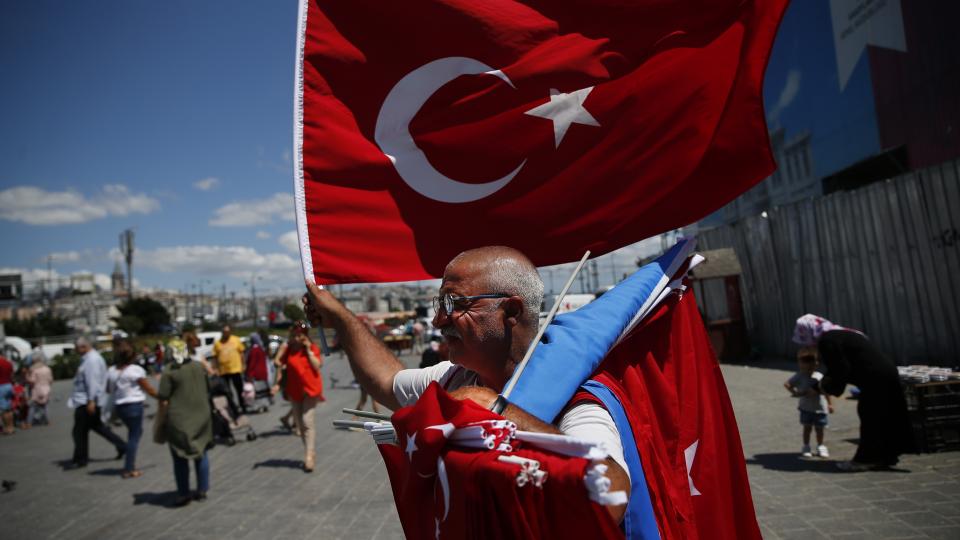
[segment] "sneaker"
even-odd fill
[[[828,448],[824,445],[820,444],[817,448],[817,455],[820,457],[824,458],[828,458],[829,457],[829,453]]]
[[[801,452],[802,457],[812,457],[811,447],[808,445],[803,445]]]

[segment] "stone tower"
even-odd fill
[[[126,295],[125,277],[119,261],[117,261],[111,277],[111,291],[115,296]]]

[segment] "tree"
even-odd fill
[[[25,339],[37,338],[47,336],[61,336],[70,333],[66,320],[48,313],[41,313],[34,317],[27,319],[9,319],[4,321],[5,333],[8,335],[21,337]]]
[[[169,314],[164,306],[158,302],[148,297],[140,297],[129,300],[118,308],[120,312],[121,316],[116,319],[117,323],[126,331],[134,333],[138,330],[130,330],[123,328],[122,324],[132,325],[135,326],[131,318],[139,319],[140,324],[140,330],[147,333],[155,333],[163,331],[163,327],[170,325],[170,318]]]
[[[283,307],[283,312],[286,318],[292,321],[301,320],[305,320],[306,318],[305,314],[302,308],[295,304],[291,303],[287,304]]]
[[[142,330],[144,325],[142,320],[139,317],[131,315],[124,315],[115,319],[118,328],[130,334],[137,334]]]

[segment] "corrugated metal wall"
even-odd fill
[[[877,183],[856,191],[836,193],[767,211],[767,218],[757,216],[699,234],[700,249],[734,248],[743,267],[742,287],[745,315],[753,346],[766,354],[789,356],[795,353],[790,339],[795,318],[806,313],[820,314],[836,323],[862,330],[900,363],[960,365],[960,160]]]

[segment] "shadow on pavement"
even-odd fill
[[[147,504],[167,508],[176,508],[175,504],[177,496],[177,491],[169,491],[167,492],[145,492],[133,494],[134,501],[133,504],[138,505]]]
[[[109,468],[93,470],[89,471],[87,475],[106,476],[120,476],[123,472],[122,466],[117,468]],[[147,465],[139,468],[139,470],[144,471],[155,468],[155,465]]]
[[[751,458],[746,460],[747,465],[760,465],[766,469],[788,472],[823,472],[838,473],[842,472],[835,465],[836,461],[816,458],[801,458],[796,452],[791,453],[778,453],[756,454]]]
[[[123,471],[123,468],[108,468],[104,469],[101,469],[89,471],[87,475],[108,476],[120,476]]]
[[[284,459],[270,459],[255,464],[252,468],[255,469],[262,467],[289,468],[298,469],[302,468],[302,462],[298,460]]]
[[[268,438],[278,436],[293,436],[292,432],[285,429],[277,428],[270,431],[258,433],[258,438]]]

